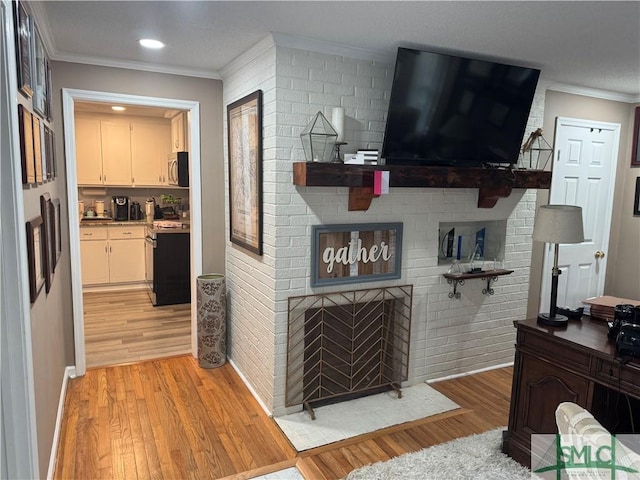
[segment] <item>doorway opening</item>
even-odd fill
[[[190,146],[189,185],[190,246],[191,320],[191,351],[195,356],[197,346],[196,342],[195,279],[201,273],[202,263],[200,167],[200,141],[199,102],[171,99],[70,89],[63,89],[63,111],[66,159],[70,249],[72,294],[74,319],[74,337],[76,357],[75,375],[82,375],[86,372],[85,325],[80,246],[80,225],[78,211],[78,186],[75,128],[76,103],[93,102],[100,104],[116,104],[138,107],[149,107],[187,112],[187,134]]]

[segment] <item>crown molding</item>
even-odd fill
[[[310,38],[278,33],[272,34],[276,46],[292,48],[320,53],[376,62],[383,64],[395,64],[396,51],[390,52],[348,46]]]
[[[555,82],[547,81],[546,89],[559,92],[572,94],[591,97],[605,100],[616,101],[626,103],[636,103],[640,102],[640,95],[635,95],[590,88]]]
[[[51,56],[52,60],[59,61],[99,66],[143,71],[184,76],[221,80],[220,74],[216,71],[171,67],[155,64],[130,61],[123,61],[79,55],[67,54],[58,54]]]
[[[45,51],[49,58],[53,58],[56,53],[57,53],[54,44],[51,33],[51,29],[48,21],[48,17],[44,9],[43,2],[22,2],[31,14],[36,25],[42,41]]]
[[[220,70],[221,78],[227,78],[231,75],[256,59],[275,46],[274,36],[270,35],[262,40],[227,64]]]

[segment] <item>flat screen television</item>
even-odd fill
[[[476,166],[487,164],[513,164],[517,161],[540,71],[536,69],[413,49],[399,48],[395,68],[382,152],[382,156],[388,165],[421,165]]]

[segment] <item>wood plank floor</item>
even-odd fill
[[[83,293],[84,311],[85,343],[86,366],[93,367],[123,364],[145,360],[186,354],[191,352],[191,305],[187,304],[153,307],[145,289],[127,291],[93,292]]]
[[[296,465],[306,479],[339,479],[355,468],[470,434],[478,433],[507,424],[512,371],[510,367],[434,384],[435,388],[459,404],[463,408],[301,453],[296,452],[274,422],[266,415],[229,364],[217,369],[200,369],[192,356],[183,356],[135,364],[89,370],[85,376],[69,382],[54,479],[140,478],[175,479],[225,478],[244,479]]]

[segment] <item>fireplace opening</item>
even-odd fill
[[[289,298],[289,320],[288,329],[286,406],[303,405],[314,419],[313,407],[343,401],[392,389],[400,391],[400,384],[407,379],[412,295],[412,286],[401,286]]]

